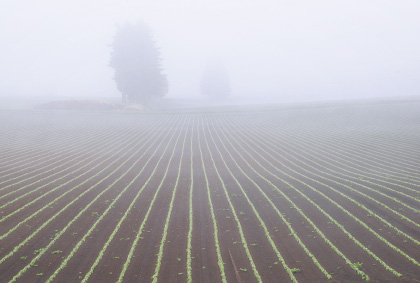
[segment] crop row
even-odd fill
[[[308,121],[305,115],[278,112],[262,113],[237,113],[136,116],[104,115],[103,119],[112,121],[110,129],[97,117],[85,125],[78,121],[71,126],[75,131],[79,126],[84,134],[92,127],[92,134],[85,138],[79,135],[73,145],[68,135],[53,144],[55,156],[33,154],[33,159],[24,159],[22,152],[32,152],[26,143],[18,144],[6,157],[18,163],[0,172],[0,206],[3,210],[0,231],[0,276],[9,282],[30,282],[35,277],[44,282],[61,282],[68,279],[89,282],[107,281],[126,282],[137,280],[160,282],[168,277],[167,272],[183,281],[194,282],[211,273],[211,280],[224,282],[248,280],[252,282],[325,280],[332,279],[384,279],[415,275],[420,265],[418,253],[420,247],[418,215],[420,211],[419,168],[410,156],[410,150],[415,155],[420,152],[415,146],[415,134],[407,141],[382,130],[382,122],[372,122],[365,126],[339,116],[336,122],[344,126],[322,125],[329,118],[323,113]],[[61,122],[41,125],[47,141],[62,133]],[[7,150],[7,138],[0,142],[1,149]],[[379,115],[371,117],[386,121],[386,117]],[[31,136],[30,128],[26,128],[25,136]],[[11,122],[19,129],[19,121]],[[379,131],[366,134],[367,129]],[[349,133],[359,135],[348,139]],[[73,117],[64,117],[71,123]],[[38,166],[33,161],[40,158]],[[183,220],[178,214],[187,215]]]

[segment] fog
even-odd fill
[[[56,98],[121,98],[113,80],[114,70],[108,66],[111,49],[110,45],[115,34],[117,25],[140,20],[146,22],[153,31],[156,42],[161,51],[162,64],[169,83],[167,98],[200,98],[200,78],[209,59],[215,57],[223,61],[229,75],[232,94],[230,99],[256,101],[263,99],[289,102],[384,98],[418,96],[420,87],[420,1],[406,1],[364,0],[340,1],[227,0],[155,0],[83,0],[64,1],[42,0],[1,1],[0,8],[0,32],[1,36],[0,53],[0,97],[45,96]]]

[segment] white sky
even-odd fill
[[[245,95],[258,97],[271,96],[281,100],[355,99],[360,98],[407,96],[420,95],[420,1],[396,0],[316,0],[289,0],[128,0],[76,0],[68,1],[46,0],[5,0],[0,3],[0,96],[31,95],[51,94],[64,97],[79,96],[89,97],[104,96],[120,96],[113,82],[113,70],[108,67],[110,47],[117,23],[142,20],[149,24],[161,49],[163,66],[168,77],[170,90],[169,97],[199,95],[199,79],[208,58],[217,56],[223,59],[231,79],[232,89],[235,96]]]

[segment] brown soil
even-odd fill
[[[361,179],[350,179],[356,183],[346,182],[346,175],[360,176],[360,172],[348,172],[350,163],[330,163],[322,160],[322,154],[311,157],[301,141],[311,141],[313,151],[321,144],[314,132],[315,124],[325,132],[349,142],[363,140],[369,129],[376,129],[376,134],[347,154],[358,157],[376,143],[393,145],[400,150],[399,157],[420,155],[420,146],[397,138],[400,133],[413,139],[420,137],[420,127],[413,132],[414,119],[420,119],[408,110],[402,112],[399,128],[391,121],[393,131],[380,131],[388,118],[386,109],[360,110],[365,117],[373,117],[368,123],[363,119],[346,120],[346,107],[340,111],[324,110],[276,111],[256,113],[178,114],[148,116],[116,114],[56,114],[50,120],[45,112],[1,115],[8,122],[0,124],[0,150],[6,154],[0,157],[0,172],[13,168],[7,161],[18,162],[20,173],[0,173],[0,189],[8,185],[13,186],[0,191],[1,217],[7,216],[44,193],[48,194],[9,218],[0,221],[0,282],[7,282],[17,275],[16,282],[44,282],[56,272],[55,282],[80,282],[89,271],[103,249],[103,254],[87,282],[116,282],[124,269],[124,282],[151,282],[156,269],[157,282],[187,282],[190,268],[192,282],[221,282],[223,274],[228,282],[280,282],[292,282],[282,262],[295,271],[294,276],[300,282],[358,282],[364,280],[344,259],[360,264],[360,270],[369,275],[372,282],[420,282],[420,245],[398,233],[354,203],[329,188],[333,188],[363,205],[414,239],[420,242],[419,214],[390,199],[365,189],[364,185],[380,191],[420,211],[420,167],[408,161],[406,173],[411,182],[398,182],[413,191],[392,185],[386,177],[369,183]],[[69,168],[81,158],[68,156],[75,151],[67,142],[75,142],[88,150],[89,161],[111,159],[81,177],[89,169]],[[329,281],[293,236],[291,230],[277,213],[276,209],[283,215],[301,241],[333,279]],[[343,184],[364,193],[413,220],[418,225],[407,222],[382,206],[346,188]],[[402,276],[395,276],[345,234],[343,229]],[[25,130],[25,137],[36,136],[41,127],[46,135],[37,138],[33,149],[12,132]],[[156,265],[171,201],[175,189],[173,207],[169,218],[160,267]],[[68,173],[72,174],[24,197],[10,205],[6,203]],[[302,214],[308,217],[342,254],[335,252]],[[324,194],[366,225],[367,229],[319,193]],[[376,158],[390,159],[396,152],[372,151]],[[62,137],[64,125],[84,134]],[[190,267],[187,262],[190,223],[192,224],[191,253],[192,258]],[[299,192],[306,196],[338,222],[337,226]],[[56,165],[48,167],[47,158],[49,149],[54,161],[61,161]],[[385,190],[383,186],[406,193],[418,200]],[[387,168],[371,163],[370,167],[387,174]],[[28,269],[23,270],[40,252],[44,254]],[[149,134],[157,134],[150,142],[139,142]],[[191,215],[189,210],[191,181],[193,185]],[[22,221],[26,221],[7,236],[2,236]],[[284,133],[284,141],[273,142],[279,133]],[[404,170],[404,162],[398,162],[394,170]],[[24,189],[1,199],[6,194],[26,185]],[[313,159],[309,161],[295,154],[297,147],[301,155]],[[136,236],[143,222],[144,226],[137,243]],[[336,125],[330,123],[331,115],[336,115]],[[67,181],[71,182],[52,192],[54,188]],[[17,182],[39,173],[41,174],[21,183]],[[87,191],[82,197],[66,208],[69,203]],[[133,258],[127,256],[135,243]],[[292,135],[296,137],[296,147],[287,146],[293,143]],[[73,190],[61,199],[55,200],[68,190]],[[97,151],[98,144],[104,144],[104,151]],[[56,176],[50,175],[63,169],[69,169]],[[37,155],[43,165],[35,166]],[[114,231],[114,235],[108,246],[104,247]],[[184,154],[181,158],[184,136],[185,141]],[[340,172],[331,177],[331,169]],[[223,262],[218,264],[218,250]],[[332,149],[328,155],[333,158],[335,153]],[[113,132],[105,125],[113,125]],[[218,228],[215,234],[213,220]],[[175,186],[180,168],[179,182]],[[73,223],[60,234],[73,219]],[[27,115],[28,122],[20,115]],[[404,127],[411,124],[409,131]],[[126,144],[126,149],[118,152]]]

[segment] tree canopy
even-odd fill
[[[153,97],[162,97],[168,92],[168,84],[166,76],[162,72],[163,70],[161,66],[160,51],[156,46],[150,29],[144,22],[137,22],[136,24],[128,23],[118,28],[112,46],[110,65],[115,71],[115,79],[118,90],[122,93],[123,102],[133,103],[148,104]]]

